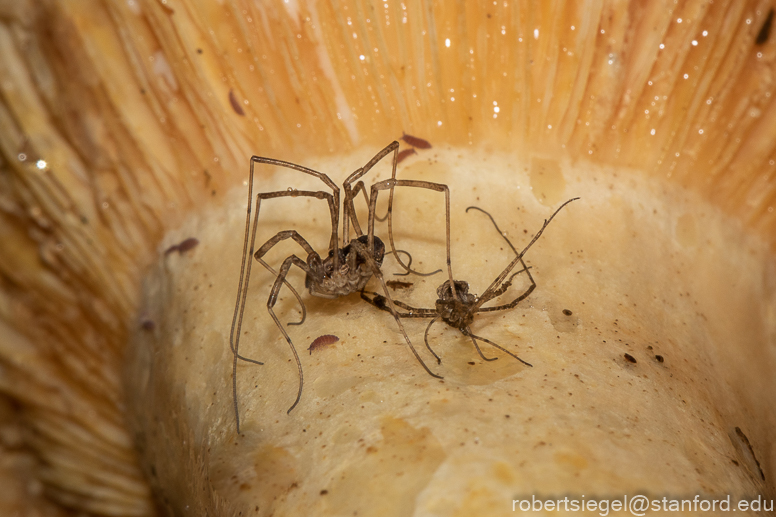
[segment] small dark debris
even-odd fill
[[[387,286],[394,290],[407,289],[415,285],[411,282],[406,282],[395,280],[389,280],[385,282]]]
[[[232,107],[235,112],[236,113],[241,116],[245,116],[245,112],[236,97],[233,90],[230,88],[229,95],[229,100]]]
[[[573,314],[571,310],[565,309],[562,310],[563,314],[567,316],[571,316]]]
[[[403,141],[413,147],[419,149],[428,149],[432,147],[430,143],[426,140],[410,135],[403,133],[402,138]]]
[[[775,9],[771,8],[760,30],[757,35],[755,42],[756,45],[762,45],[768,41],[770,33],[772,25],[774,14],[774,10]]]
[[[405,149],[399,152],[397,158],[397,164],[400,163],[410,155],[413,154],[417,154],[414,148],[409,148],[411,149]]]
[[[185,240],[177,244],[170,246],[165,252],[165,256],[177,251],[182,254],[196,247],[199,243],[198,239],[192,237]]]
[[[474,365],[476,364],[475,362],[471,362],[471,361],[467,363],[470,365]]]
[[[655,354],[655,358],[659,363],[663,363],[664,361],[664,357],[661,355],[657,354],[656,356]]]
[[[625,352],[624,357],[628,362],[633,363],[637,363],[637,360],[631,355]]]
[[[328,494],[328,490],[324,489],[320,491],[320,495],[326,495]]]
[[[153,320],[149,319],[145,319],[141,322],[141,326],[143,330],[147,331],[151,331],[155,329],[155,323]]]
[[[196,247],[199,243],[198,239],[192,237],[185,240],[181,242],[178,246],[178,250],[180,254],[182,254]]]
[[[202,54],[203,53],[203,49],[199,48],[197,48],[196,51],[198,54]]]
[[[747,437],[739,427],[735,427],[736,434],[741,440],[748,448],[751,455],[755,462],[762,480],[766,480],[765,479],[764,473],[758,460],[757,459],[752,446],[750,442]]]

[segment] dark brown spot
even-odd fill
[[[567,316],[571,316],[573,314],[571,310],[565,309],[562,310],[563,314]]]
[[[625,352],[624,357],[628,362],[633,363],[637,363],[637,360],[631,355]]]
[[[185,240],[181,242],[178,246],[178,250],[180,254],[182,254],[196,247],[199,243],[198,239],[192,237]]]
[[[655,359],[660,363],[663,363],[664,361],[664,357],[661,355],[655,355]]]
[[[477,363],[473,362],[468,362],[469,365],[474,365]]]
[[[753,460],[755,462],[762,480],[766,480],[765,479],[764,473],[758,460],[757,459],[752,446],[750,442],[747,437],[739,427],[735,427],[735,431],[737,435],[741,440],[748,448]]]
[[[422,149],[428,149],[432,147],[430,143],[426,140],[410,135],[403,133],[402,140],[411,146],[415,148]]]
[[[413,154],[417,154],[414,148],[409,148],[411,149],[405,149],[399,152],[398,155],[397,160],[397,164],[400,163],[410,155]]]
[[[769,11],[767,16],[756,38],[755,43],[760,46],[768,41],[774,15],[774,10],[772,7]]]
[[[245,116],[245,112],[236,97],[233,90],[230,88],[229,95],[229,100],[232,107],[235,112],[236,113],[241,116]]]
[[[390,280],[386,282],[386,285],[392,289],[396,290],[399,289],[407,289],[414,285],[412,282],[406,282],[395,280]]]
[[[328,494],[328,490],[324,489],[320,491],[320,495],[326,495]]]

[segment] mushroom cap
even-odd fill
[[[216,392],[229,394],[228,320],[244,219],[244,183],[251,155],[271,156],[327,171],[339,180],[403,132],[429,141],[433,148],[408,157],[400,174],[448,184],[456,196],[451,214],[463,246],[476,242],[478,253],[454,253],[456,264],[481,294],[494,271],[478,267],[495,240],[486,222],[461,213],[467,202],[483,204],[509,233],[532,230],[560,202],[579,193],[578,216],[556,221],[535,251],[546,276],[535,297],[533,333],[556,327],[613,333],[626,320],[637,339],[617,337],[593,349],[612,363],[589,371],[600,387],[614,370],[661,393],[644,397],[650,416],[634,466],[659,449],[648,440],[682,430],[702,434],[710,463],[695,464],[699,490],[714,492],[717,475],[734,472],[736,487],[773,491],[773,480],[757,481],[757,465],[772,471],[773,385],[771,372],[774,217],[774,110],[771,98],[774,43],[764,31],[770,13],[754,2],[717,1],[712,4],[615,3],[392,4],[194,3],[130,2],[6,2],[0,5],[0,301],[0,389],[12,403],[6,427],[22,441],[0,440],[5,451],[26,451],[6,472],[23,472],[41,489],[5,496],[10,513],[22,499],[54,513],[39,497],[94,514],[151,515],[156,505],[179,509],[188,494],[217,514],[247,502],[208,481],[207,439],[222,447],[212,453],[228,471],[239,458],[223,449],[235,441],[228,404],[201,405],[199,421],[179,396],[201,389],[175,350],[163,348],[166,360],[151,384],[139,381],[142,355],[194,331],[174,325],[184,317],[170,309],[161,318],[145,311],[154,303],[175,300],[180,311],[204,307],[202,300],[176,297],[176,288],[188,293],[197,274],[224,275],[214,296],[227,307],[206,324],[217,347],[191,361],[218,361],[209,376]],[[384,455],[414,440],[427,446],[429,458],[441,466],[453,443],[422,417],[378,412],[370,435]],[[278,442],[270,442],[250,460],[269,467],[259,477],[298,471],[297,458]],[[577,450],[546,452],[535,478],[549,479],[544,468],[566,466],[571,478],[588,457]],[[282,411],[294,375],[280,369],[264,388],[279,397],[247,411]],[[404,347],[378,356],[396,367],[393,383],[425,375]],[[437,260],[440,237],[414,236],[407,222],[402,237],[418,260]],[[527,473],[519,463],[500,466],[461,460],[462,469],[491,469],[508,487]],[[609,398],[584,390],[593,399],[579,426],[591,433],[613,413],[600,409]],[[481,370],[510,385],[501,394],[522,386],[504,357]],[[564,291],[575,300],[598,299],[601,305],[566,318],[558,301]],[[164,450],[173,438],[163,484],[147,452]],[[172,429],[148,421],[151,415],[171,416],[178,406],[190,414]],[[555,345],[540,363],[568,373],[560,360],[571,351]],[[559,401],[541,403],[548,429],[561,423]],[[439,482],[452,480],[423,457],[419,474]],[[164,273],[178,282],[162,297],[148,281]],[[284,176],[265,172],[258,179],[262,189],[283,188]],[[439,217],[438,205],[419,197],[419,220]],[[336,391],[355,397],[355,387],[320,383],[331,404]],[[163,253],[193,235],[201,244],[185,253]],[[323,354],[315,354],[310,373],[329,379]],[[373,333],[388,333],[390,316],[378,312]],[[186,258],[210,255],[216,263],[192,268]],[[422,279],[413,295],[434,291],[438,283]],[[453,337],[457,358],[471,352],[466,341]],[[283,500],[302,509],[311,496],[292,495]],[[665,359],[661,364],[646,362],[646,345]],[[679,423],[655,417],[668,404]],[[333,349],[340,364],[349,361],[341,341]],[[157,397],[144,414],[139,392]],[[301,327],[313,337],[325,332],[310,321]],[[704,455],[682,441],[684,459]],[[570,259],[589,268],[587,279],[568,264]],[[336,322],[343,308],[330,309],[316,308]],[[294,420],[285,420],[275,433],[292,432]],[[650,341],[662,334],[670,355]],[[644,473],[644,480],[658,480],[664,471]],[[625,349],[638,363],[623,364]],[[626,418],[606,424],[623,430]]]

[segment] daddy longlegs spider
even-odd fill
[[[535,243],[552,220],[562,208],[578,198],[573,198],[562,204],[546,221],[526,247],[519,253],[500,229],[491,215],[480,208],[472,206],[465,210],[476,209],[486,214],[491,220],[495,228],[515,253],[515,257],[497,277],[480,297],[469,293],[469,283],[461,280],[445,281],[437,290],[438,298],[434,308],[418,308],[393,299],[390,303],[407,311],[397,314],[402,318],[432,318],[424,333],[424,343],[441,365],[441,359],[429,345],[428,336],[431,326],[440,319],[470,338],[476,350],[484,361],[495,361],[497,357],[487,358],[482,352],[477,341],[482,341],[502,351],[528,366],[533,366],[501,346],[485,338],[472,333],[470,326],[476,313],[507,310],[513,308],[521,301],[527,298],[536,288],[536,284],[523,258],[528,249]],[[513,277],[523,272],[527,274],[531,285],[521,294],[509,303],[490,307],[482,307],[485,303],[505,293],[511,285]],[[361,295],[363,299],[381,310],[388,310],[385,297],[378,293],[362,290]],[[523,268],[506,278],[519,262]]]
[[[365,165],[349,175],[343,184],[345,195],[342,210],[340,206],[340,189],[327,175],[297,164],[269,158],[255,156],[251,158],[244,244],[237,298],[230,334],[230,347],[233,354],[232,390],[237,430],[239,435],[239,416],[236,375],[238,359],[260,365],[262,362],[247,358],[239,354],[239,343],[251,271],[251,256],[276,277],[267,302],[268,312],[290,347],[298,368],[299,384],[297,396],[287,413],[295,408],[300,401],[304,383],[303,369],[293,342],[273,310],[278,298],[280,289],[284,285],[293,293],[302,308],[302,320],[288,325],[301,325],[305,320],[306,310],[301,297],[286,279],[293,265],[306,272],[305,285],[311,295],[332,299],[362,290],[373,275],[377,278],[385,294],[385,310],[391,312],[407,344],[415,357],[428,374],[436,378],[443,378],[430,370],[412,345],[394,306],[380,268],[385,254],[385,245],[373,232],[378,191],[403,186],[427,189],[445,193],[447,221],[447,261],[449,278],[453,279],[450,259],[449,188],[445,185],[424,181],[395,179],[399,143],[394,141],[377,154]],[[327,201],[331,218],[331,236],[327,253],[323,259],[296,230],[280,231],[254,252],[261,201],[281,197],[310,197]],[[332,192],[316,191],[288,190],[258,193],[256,197],[256,212],[251,226],[254,168],[256,163],[279,166],[309,175],[322,181]],[[279,270],[275,271],[262,257],[277,244],[287,239],[293,239],[307,254],[306,261],[294,254],[284,260]],[[373,184],[369,196],[361,178],[389,153],[393,153],[392,178]],[[363,192],[369,206],[367,235],[362,232],[356,214],[354,200],[359,192]],[[340,244],[338,230],[341,210],[343,215],[342,240]],[[351,225],[358,236],[349,241],[349,232]],[[391,253],[398,257],[391,235]]]

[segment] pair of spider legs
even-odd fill
[[[305,286],[313,296],[332,299],[362,290],[372,275],[378,279],[387,300],[386,308],[393,316],[412,353],[430,376],[442,378],[429,369],[415,349],[405,331],[389,293],[380,268],[385,254],[385,245],[374,234],[374,223],[377,200],[380,190],[390,190],[392,197],[394,187],[422,188],[444,193],[447,218],[447,256],[448,274],[452,280],[450,253],[450,229],[449,225],[450,195],[446,185],[423,181],[395,179],[398,143],[393,142],[347,178],[343,184],[345,195],[343,210],[343,240],[340,246],[338,231],[340,215],[340,190],[327,175],[290,162],[255,156],[251,157],[248,200],[243,251],[238,292],[230,335],[230,347],[233,354],[233,378],[232,389],[237,428],[239,433],[239,415],[236,376],[238,359],[260,365],[264,363],[239,355],[239,343],[252,265],[251,256],[271,273],[275,278],[267,303],[268,312],[290,347],[298,369],[299,385],[297,396],[288,413],[299,403],[304,385],[303,370],[299,356],[287,331],[281,323],[274,310],[282,285],[288,287],[302,307],[302,319],[288,325],[299,325],[306,319],[306,308],[300,295],[286,279],[290,270],[294,265],[306,273]],[[329,207],[332,229],[327,255],[323,259],[300,233],[295,230],[280,231],[255,251],[255,242],[262,201],[285,197],[308,197],[325,200]],[[331,191],[290,190],[259,193],[256,197],[256,212],[251,223],[254,170],[256,164],[272,165],[291,169],[314,177],[322,181]],[[288,239],[295,241],[307,255],[306,261],[295,254],[288,256],[277,272],[264,260],[264,256],[277,244]],[[353,185],[377,163],[393,151],[393,178],[372,184],[369,196],[362,180]],[[359,192],[363,192],[369,207],[368,233],[364,235],[357,218],[354,201]],[[390,234],[391,252],[407,271],[412,271],[402,263]],[[354,240],[348,240],[351,224],[357,236]]]
[[[429,344],[429,332],[434,323],[443,318],[438,309],[431,309],[414,307],[397,300],[393,300],[394,305],[406,311],[397,313],[400,318],[413,318],[417,319],[432,318],[424,331],[424,342],[426,347],[440,365],[442,360]],[[524,272],[528,274],[531,284],[526,291],[509,303],[493,307],[482,308],[476,312],[492,312],[512,309],[520,302],[528,297],[537,286],[529,271],[530,267],[524,265],[523,269],[515,273],[496,291],[492,294],[491,298],[495,298],[506,292],[512,284],[512,279],[517,275]],[[486,343],[502,351],[528,366],[532,365],[498,344],[484,337],[472,333],[469,323],[456,328],[464,335],[470,338],[479,356],[486,361],[496,361],[498,357],[486,357],[479,346],[478,341]],[[364,300],[381,309],[386,311],[384,297],[374,292],[362,290],[361,295]],[[373,298],[369,298],[365,294],[372,294]],[[459,280],[459,291],[462,287]],[[464,289],[468,290],[468,284]]]
[[[469,207],[466,211],[473,209],[480,211],[488,216],[496,229],[515,254],[515,258],[511,262],[496,278],[482,295],[478,297],[468,292],[469,286],[465,281],[447,281],[437,289],[437,301],[434,309],[413,307],[400,301],[392,301],[392,304],[408,311],[397,315],[402,318],[432,318],[424,333],[424,343],[440,364],[442,360],[429,345],[428,334],[431,327],[437,320],[441,319],[450,326],[457,329],[463,334],[470,337],[475,348],[482,359],[489,362],[498,358],[486,358],[476,341],[485,342],[513,357],[527,366],[533,366],[497,344],[483,337],[472,333],[470,326],[476,313],[501,311],[513,308],[532,293],[537,286],[523,258],[528,249],[536,242],[551,221],[564,206],[579,198],[574,198],[562,204],[543,225],[526,247],[519,253],[500,229],[491,215],[479,207]],[[491,307],[482,307],[485,303],[504,294],[510,287],[515,276],[523,271],[528,275],[530,285],[527,290],[510,302],[505,304]],[[363,299],[380,309],[386,310],[386,299],[377,293],[362,290],[361,295]],[[523,268],[506,278],[519,262]],[[374,297],[370,298],[366,294],[370,294]]]

